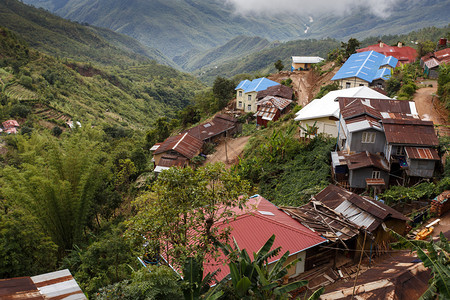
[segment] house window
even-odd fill
[[[350,82],[346,82],[346,88],[350,88],[351,87],[351,83]]]
[[[399,147],[396,148],[396,154],[397,156],[401,156],[405,155],[404,147],[399,146]]]
[[[252,108],[250,103],[249,105],[248,103],[248,107],[247,110],[250,111],[251,111]]]
[[[242,107],[242,101],[239,101],[238,103],[238,107]]]
[[[251,101],[252,99],[251,95],[248,95],[248,100]]]
[[[242,91],[239,91],[238,95],[239,93],[239,97],[242,97]]]
[[[364,86],[364,84],[359,84],[359,86]]]
[[[372,179],[379,179],[381,175],[381,172],[379,171],[373,171],[372,174]]]
[[[362,143],[375,143],[376,133],[374,132],[363,132],[362,137]]]

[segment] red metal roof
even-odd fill
[[[12,128],[16,127],[19,127],[18,121],[10,119],[12,120],[10,120],[4,121],[2,124],[5,130],[6,129]]]
[[[398,59],[400,63],[404,64],[405,63],[411,63],[415,61],[417,57],[417,52],[414,48],[407,46],[397,47],[399,46],[390,46],[381,42],[382,47],[380,47],[380,43],[372,45],[365,48],[355,50],[358,52],[374,51],[382,54],[386,56],[392,56]]]
[[[436,150],[431,148],[427,148],[409,147],[405,147],[406,155],[407,153],[408,158],[413,159],[435,160],[440,160],[439,156]]]
[[[242,210],[238,208],[234,209],[238,217],[234,219],[224,221],[216,226],[221,229],[231,228],[230,238],[235,238],[241,250],[246,249],[248,253],[257,252],[274,233],[276,235],[273,248],[282,247],[282,250],[278,256],[269,259],[269,263],[277,261],[287,250],[292,255],[327,241],[325,239],[301,224],[279,209],[273,204],[261,196],[257,195],[249,199],[244,209]],[[225,258],[222,253],[218,259],[206,259],[204,265],[205,273],[212,272],[218,269],[221,270],[215,279],[220,280],[230,273],[228,266],[221,263]]]
[[[177,152],[189,159],[193,158],[201,149],[203,145],[203,141],[187,133],[177,135],[168,138],[155,150],[154,154],[163,153],[172,150]]]
[[[383,119],[383,125],[387,142],[391,144],[423,145],[426,146],[437,146],[439,142],[435,132],[433,122],[430,121],[416,120]]]

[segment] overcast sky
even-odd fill
[[[250,13],[275,14],[298,13],[302,15],[315,15],[323,13],[330,13],[340,15],[351,13],[354,8],[365,8],[369,10],[375,15],[381,17],[385,17],[389,15],[392,5],[400,0],[226,0],[229,4],[233,5],[238,13],[246,14]]]

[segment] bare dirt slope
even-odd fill
[[[242,153],[245,145],[251,136],[245,136],[234,139],[227,139],[226,146],[226,151],[225,148],[225,141],[222,141],[216,148],[216,152],[208,156],[205,163],[223,162],[228,167],[237,162],[238,157]],[[226,160],[228,155],[228,161]]]
[[[417,110],[421,118],[425,120],[431,120],[436,125],[442,125],[446,126],[450,125],[450,123],[447,117],[448,113],[439,101],[435,95],[437,90],[437,81],[427,80],[422,83],[427,87],[419,88],[416,92],[413,99],[416,105]],[[437,129],[441,135],[450,135],[450,129],[447,127],[438,126]],[[431,83],[432,87],[428,87]]]
[[[286,71],[270,75],[268,78],[275,81],[280,82],[289,78],[291,78],[292,82],[292,87],[297,98],[297,103],[303,106],[307,104],[314,99],[314,96],[319,92],[321,85],[331,84],[331,79],[337,71],[337,68],[334,68],[334,61],[323,66],[321,70],[329,70],[331,71],[323,74],[324,75],[319,75],[311,71],[300,71],[288,72]]]

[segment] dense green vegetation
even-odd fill
[[[298,142],[298,127],[293,120],[285,123],[275,122],[273,126],[259,131],[251,138],[245,150],[244,157],[236,168],[243,177],[249,179],[254,185],[258,186],[259,193],[277,205],[300,205],[307,202],[311,197],[330,183],[330,179],[329,154],[335,144],[335,140],[319,136],[308,142]]]
[[[443,103],[445,108],[449,111],[449,115],[450,113],[450,65],[448,64],[443,64],[439,66],[438,88],[437,93],[441,102]]]
[[[172,63],[157,50],[146,47],[130,37],[116,33],[110,30],[86,26],[65,20],[50,13],[42,9],[37,9],[22,3],[16,0],[0,1],[0,26],[6,27],[20,35],[32,47],[38,50],[56,57],[61,57],[74,59],[80,61],[112,65],[127,65],[144,62],[149,59],[153,59],[161,63],[170,65]]]

